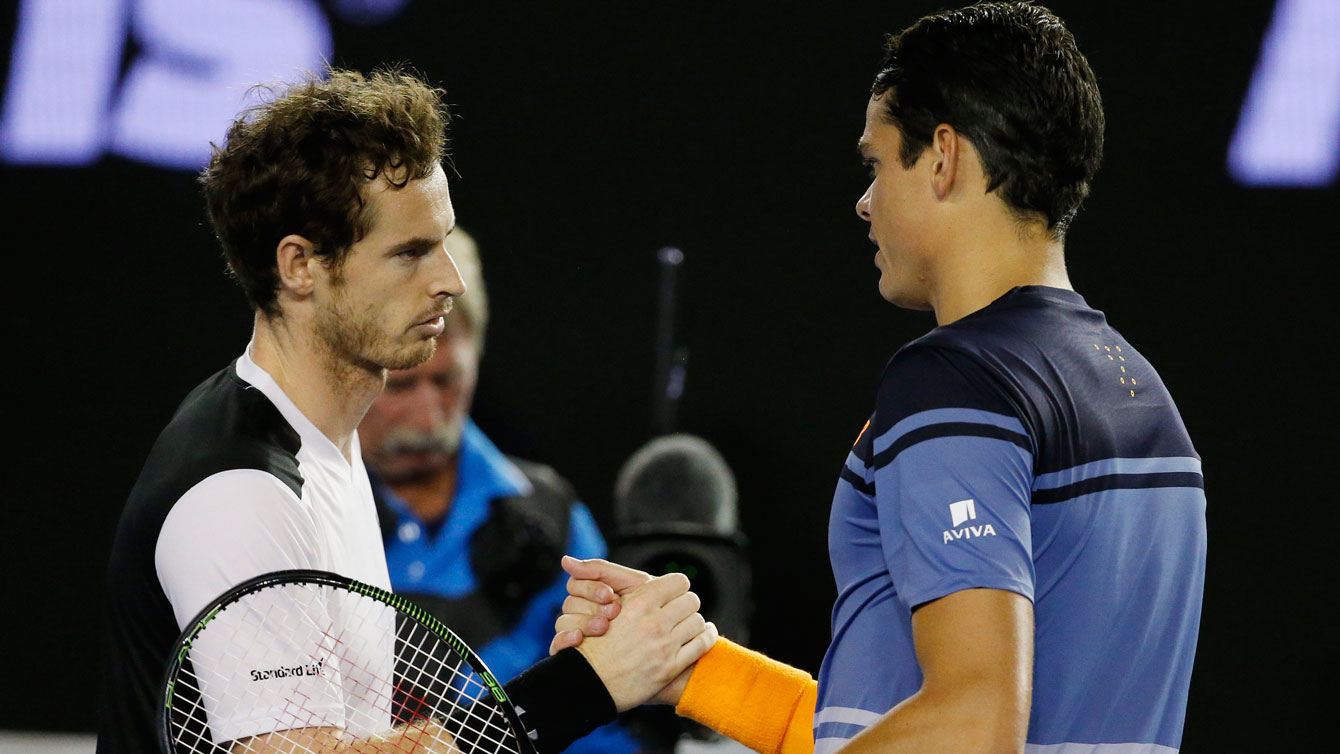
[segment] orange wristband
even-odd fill
[[[817,682],[810,680],[806,685],[797,704],[782,742],[779,754],[812,754],[814,750],[814,717],[817,700]]]
[[[808,754],[813,751],[812,725],[818,685],[807,673],[721,638],[698,662],[676,708],[678,714],[703,724],[763,754]]]

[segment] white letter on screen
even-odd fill
[[[1228,163],[1231,174],[1243,184],[1258,186],[1324,186],[1334,181],[1340,169],[1340,3],[1335,0],[1278,0],[1229,150]]]
[[[125,0],[23,0],[18,13],[3,111],[0,117],[0,155],[6,162],[72,165],[86,164],[99,158],[106,141],[105,117],[115,83],[123,47],[128,10]]]
[[[220,143],[229,124],[240,111],[257,101],[249,91],[253,84],[291,82],[306,72],[319,73],[332,52],[329,23],[315,0],[137,0],[132,24],[144,51],[128,72],[112,122],[112,149],[123,156],[167,167],[198,169],[208,161],[211,141]]]

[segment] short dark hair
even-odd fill
[[[1052,235],[1062,237],[1089,190],[1102,158],[1104,115],[1095,75],[1062,21],[1046,8],[1026,2],[988,2],[924,17],[887,41],[884,60],[872,86],[872,95],[888,95],[883,103],[883,117],[899,129],[902,139],[901,162],[910,168],[929,145],[937,124],[948,123],[976,147],[988,180],[988,192],[999,188],[1003,199],[1019,216],[1042,215]]]
[[[363,191],[367,183],[383,176],[395,187],[427,177],[445,156],[447,115],[441,92],[401,69],[383,69],[366,77],[357,72],[331,69],[323,79],[312,75],[271,100],[243,112],[228,130],[224,147],[215,146],[210,164],[201,174],[209,218],[221,243],[231,275],[239,282],[249,302],[267,316],[277,316],[278,273],[275,253],[279,241],[288,234],[299,234],[313,243],[320,258],[337,271],[353,243],[365,236],[373,222],[365,206]]]

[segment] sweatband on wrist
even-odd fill
[[[813,718],[818,684],[805,672],[721,638],[708,653],[698,661],[676,708],[676,712],[711,728],[763,754],[803,754],[813,751]]]
[[[538,754],[557,754],[581,737],[616,719],[617,711],[615,703],[597,674],[580,652],[573,648],[568,648],[535,664],[504,686],[504,690],[518,710],[523,725],[536,747]]]

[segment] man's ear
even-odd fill
[[[942,123],[936,126],[931,138],[930,150],[932,159],[931,176],[931,186],[936,199],[942,201],[949,197],[959,176],[959,160],[963,156],[962,143],[956,130],[950,125]]]
[[[291,234],[281,239],[276,250],[278,276],[281,289],[301,298],[307,297],[313,292],[315,283],[312,271],[312,262],[319,263],[313,243],[304,237]]]

